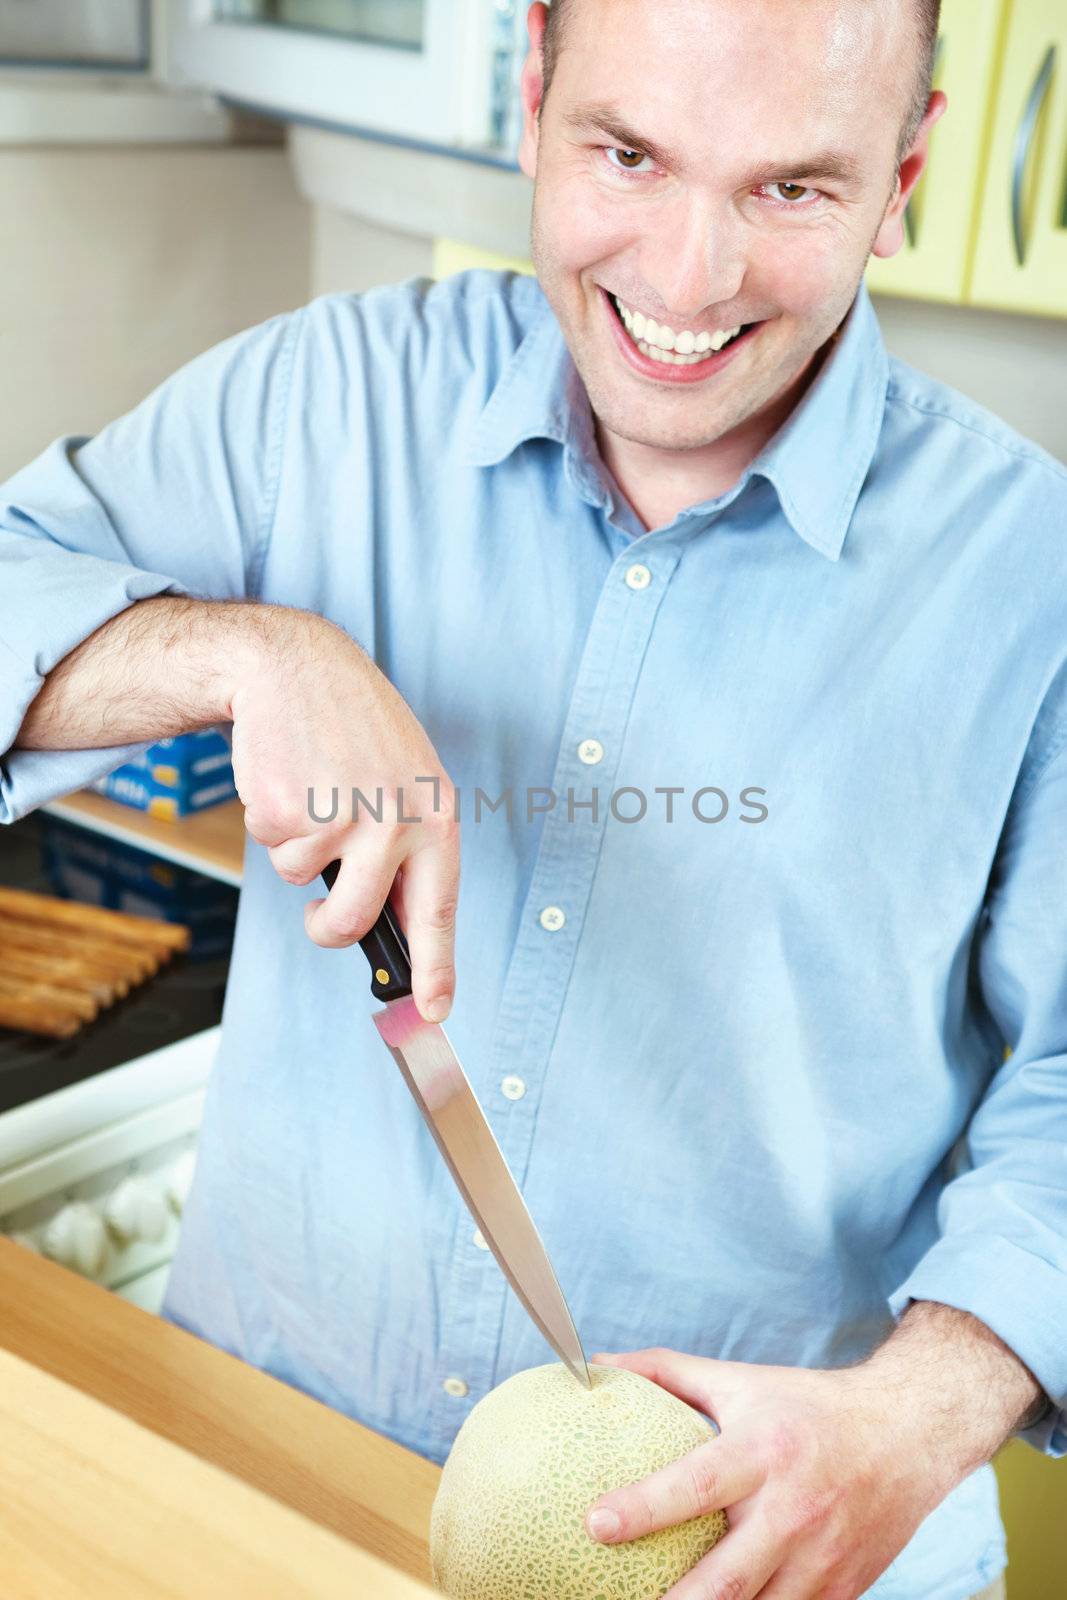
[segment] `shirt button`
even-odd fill
[[[539,920],[542,927],[547,931],[557,931],[562,928],[566,920],[565,914],[559,906],[548,906],[541,911]]]
[[[647,566],[637,563],[629,567],[625,574],[625,581],[632,590],[643,590],[650,584],[652,575]]]
[[[473,1242],[476,1247],[482,1250],[488,1250],[489,1246],[485,1238],[480,1229],[477,1229],[472,1236]]]
[[[510,1100],[517,1100],[522,1098],[526,1091],[526,1086],[523,1080],[518,1076],[510,1075],[504,1078],[501,1083],[501,1089],[504,1095]]]
[[[579,758],[584,764],[591,765],[599,763],[604,757],[604,749],[601,743],[595,739],[587,739],[578,746],[578,752]]]
[[[456,1397],[464,1397],[469,1393],[467,1382],[456,1376],[449,1376],[443,1382],[442,1388],[450,1395]]]

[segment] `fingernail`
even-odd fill
[[[609,1509],[601,1509],[590,1512],[588,1519],[588,1526],[592,1535],[599,1539],[610,1538],[617,1534],[621,1525],[618,1515]]]
[[[425,1014],[427,1019],[435,1023],[442,1023],[449,1014],[451,1002],[448,996],[437,996],[427,1004]]]
[[[591,1360],[596,1363],[609,1363],[614,1360],[614,1356],[608,1353],[598,1352],[591,1357]]]

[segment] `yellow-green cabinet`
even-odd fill
[[[958,303],[964,300],[983,178],[983,157],[1006,15],[1012,0],[944,0],[933,85],[946,93],[949,108],[931,133],[928,164],[911,198],[906,215],[906,243],[893,258],[870,258],[865,278],[873,292]],[[1051,0],[1051,4],[1067,5],[1067,0]]]
[[[971,279],[966,297],[969,304],[1050,315],[1067,315],[1067,0],[1008,0],[1010,17],[1004,45]]]

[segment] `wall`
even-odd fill
[[[308,298],[311,217],[293,182],[284,147],[276,146],[192,146],[92,148],[0,147],[0,214],[4,219],[4,244],[0,252],[0,482],[62,432],[91,432],[132,406],[179,365],[222,339]]]
[[[1064,402],[1067,367],[1067,321],[941,305],[881,295],[873,298],[888,348],[896,356],[954,386],[1005,419],[1027,437],[1036,441],[1060,460],[1067,463],[1067,407]]]
[[[411,276],[432,275],[434,260],[433,240],[379,225],[331,207],[315,206],[312,210],[313,220],[309,298],[319,294],[362,290],[383,283],[396,282]]]

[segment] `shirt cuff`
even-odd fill
[[[0,753],[0,806],[0,824],[15,822],[48,801],[85,786],[148,747],[149,741],[107,748],[51,750],[12,750],[26,713],[50,669],[99,628],[136,601],[165,593],[188,597],[188,589],[167,576],[93,560],[92,567],[109,569],[101,580],[85,583],[80,594],[71,586],[61,607],[49,607],[47,635],[32,661],[22,659],[0,640]],[[74,565],[78,557],[67,557]]]
[[[1051,1410],[1031,1427],[1014,1434],[1044,1454],[1057,1459],[1067,1455],[1067,1310],[1067,1274],[1060,1268],[998,1235],[945,1236],[930,1248],[903,1283],[888,1298],[889,1311],[899,1320],[911,1299],[939,1302],[970,1313],[988,1326],[1022,1360],[1052,1400]]]

